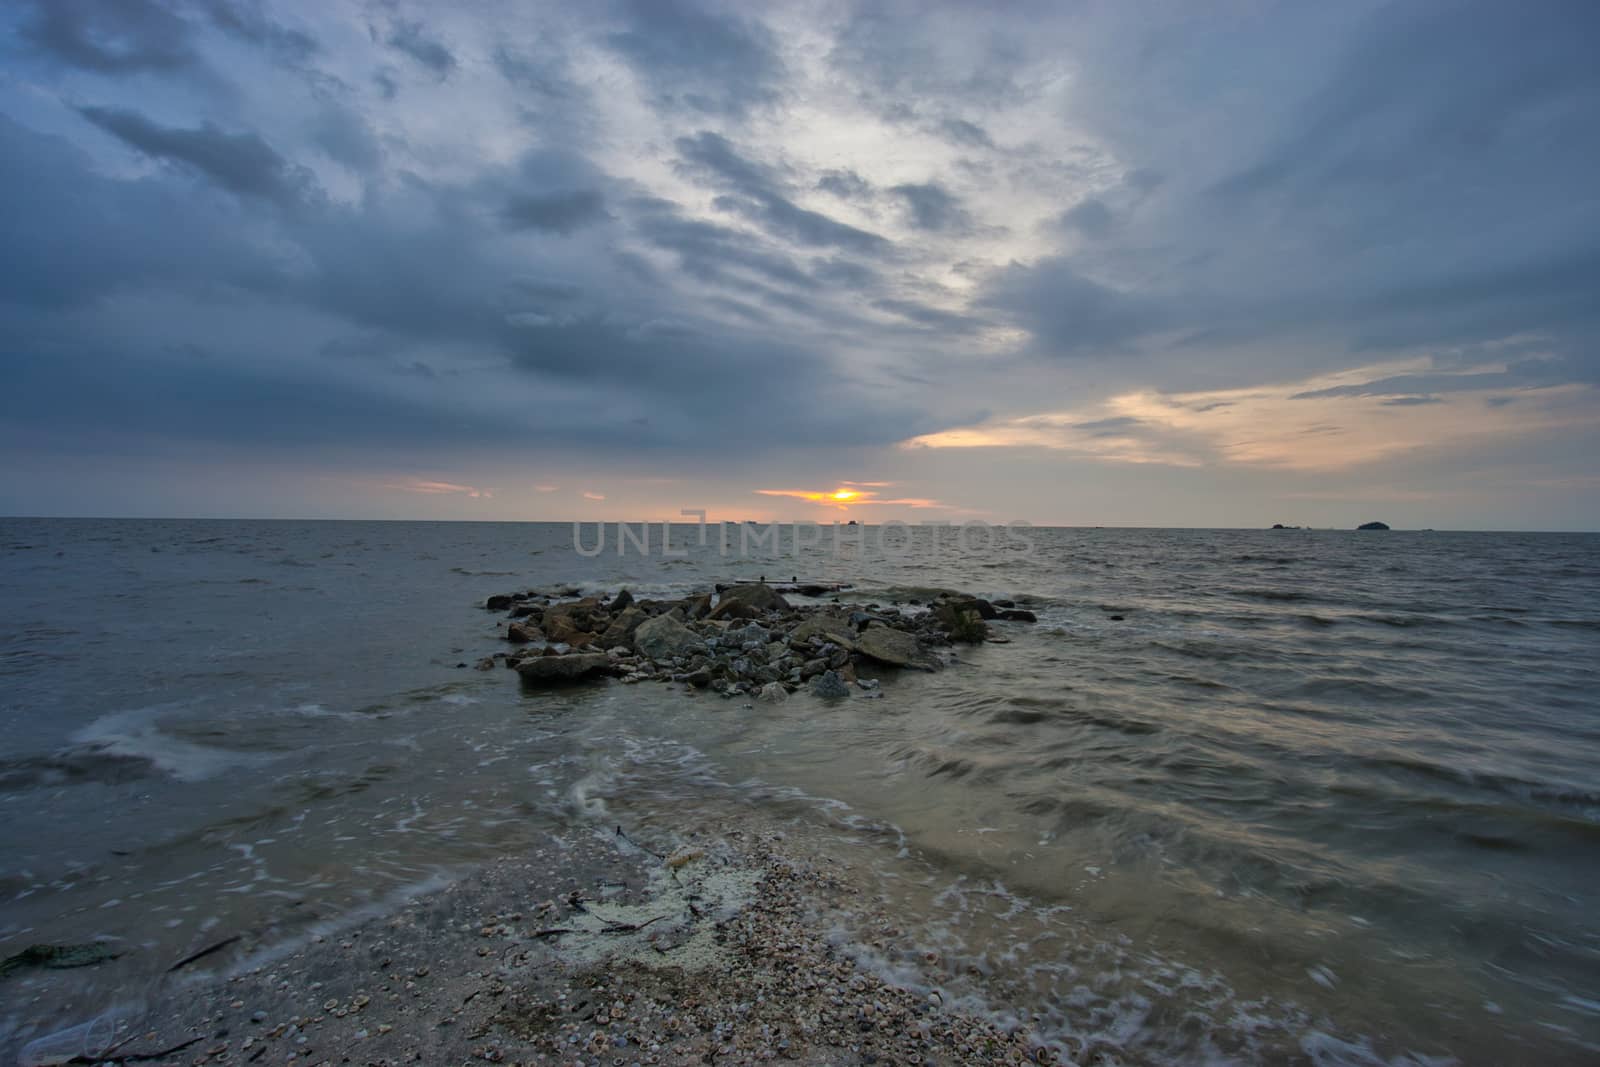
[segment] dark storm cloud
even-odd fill
[[[638,233],[656,247],[675,254],[684,270],[701,280],[740,286],[740,272],[755,274],[772,281],[804,289],[815,289],[818,283],[786,255],[762,248],[750,239],[750,235],[715,224],[682,216],[675,205],[653,202],[639,206],[643,214],[634,225]]]
[[[595,450],[663,445],[668,455],[828,440],[880,443],[948,427],[952,392],[1012,416],[1059,403],[1063,389],[1225,387],[1429,353],[1438,368],[1306,395],[1367,395],[1399,409],[1474,388],[1499,393],[1600,378],[1600,140],[1592,135],[1600,72],[1588,50],[1599,15],[1585,4],[1280,5],[1232,21],[1174,10],[1130,18],[1115,4],[1090,12],[861,4],[793,39],[778,34],[788,9],[637,0],[573,15],[556,5],[455,6],[446,14],[412,0],[308,8],[266,0],[52,0],[0,18],[19,76],[1,87],[0,186],[0,351],[10,372],[0,411],[63,436],[107,425],[209,441],[508,445],[578,441]],[[880,129],[883,145],[826,136],[833,120]],[[1150,428],[1096,419],[1077,430],[1111,436]],[[991,356],[1033,378],[1002,389]],[[516,411],[505,394],[519,387],[533,399]]]
[[[382,160],[382,147],[377,137],[364,117],[338,99],[327,99],[307,128],[311,141],[332,159],[359,172],[370,172],[378,168]]]
[[[603,195],[596,190],[572,190],[559,192],[515,196],[506,205],[500,214],[508,227],[521,230],[530,229],[566,235],[586,226],[593,225],[607,219]]]
[[[494,234],[474,224],[474,191],[419,183],[353,205],[313,204],[304,218],[268,213],[295,249],[294,268],[285,270],[273,252],[235,239],[242,221],[221,202],[197,200],[167,179],[122,180],[98,176],[78,151],[0,119],[0,196],[11,202],[30,189],[30,211],[0,217],[0,234],[12,254],[0,272],[8,385],[0,412],[13,426],[60,426],[64,417],[126,433],[267,446],[372,442],[417,445],[565,441],[595,418],[592,410],[499,412],[464,420],[450,402],[365,388],[345,375],[326,376],[309,361],[245,358],[253,331],[230,313],[221,333],[197,320],[189,329],[165,313],[151,337],[176,331],[187,340],[176,348],[119,327],[110,346],[94,334],[94,303],[121,290],[161,290],[201,307],[220,283],[240,308],[300,307],[333,317],[334,327],[299,326],[277,331],[261,351],[309,351],[341,364],[371,364],[371,374],[428,388],[464,379],[464,368],[416,352],[464,345],[499,354],[507,365],[538,380],[565,382],[657,413],[646,422],[611,428],[584,447],[597,455],[668,442],[688,454],[719,447],[731,433],[752,449],[783,447],[822,434],[837,442],[886,443],[934,426],[911,406],[884,405],[853,394],[820,351],[648,309],[660,299],[609,278],[610,307],[586,307],[585,289],[567,278],[517,275],[485,253]],[[816,307],[795,291],[819,284],[785,257],[755,250],[746,235],[679,217],[669,205],[647,204],[638,230],[709,276],[740,279],[756,300],[814,315]],[[37,328],[17,328],[28,308],[70,304],[86,309],[43,346]],[[251,181],[179,139],[179,148],[249,189]],[[548,158],[535,158],[521,173],[557,170]],[[172,148],[163,132],[152,147]]]
[[[993,149],[995,145],[987,132],[977,124],[962,119],[948,118],[941,121],[937,128],[944,137],[953,143],[964,147],[988,149]]]
[[[309,33],[286,25],[270,17],[262,8],[258,0],[202,0],[200,7],[216,27],[237,39],[261,48],[281,62],[291,65],[305,64],[320,52],[320,44]]]
[[[882,237],[839,222],[817,212],[801,208],[785,198],[773,197],[757,200],[723,196],[715,199],[714,204],[718,209],[743,216],[771,233],[803,246],[816,247],[830,247],[862,254],[880,254],[888,250],[890,244]]]
[[[391,25],[386,41],[390,46],[406,55],[432,72],[442,79],[454,72],[457,66],[457,58],[442,42],[432,35],[421,22],[398,20]]]
[[[941,330],[950,333],[969,333],[979,328],[983,324],[972,317],[935,308],[912,301],[892,298],[882,298],[872,302],[872,307],[901,317],[925,327]]]
[[[724,137],[706,130],[693,137],[679,138],[675,143],[684,172],[744,195],[716,197],[715,205],[718,209],[743,216],[773,234],[797,244],[812,247],[831,247],[862,254],[885,254],[890,248],[889,242],[881,236],[847,225],[820,213],[799,207],[781,192],[781,179],[773,169],[755,162],[738,153]]]
[[[934,231],[945,231],[965,228],[970,225],[970,218],[960,205],[960,200],[937,182],[895,185],[888,190],[902,199],[909,213],[912,224],[919,229]]]
[[[253,247],[239,247],[225,230],[230,221],[219,214],[223,205],[214,198],[197,198],[179,184],[151,179],[131,181],[108,178],[96,173],[83,153],[60,138],[34,133],[0,114],[0,205],[27,204],[27,210],[0,210],[0,243],[9,253],[0,259],[0,304],[48,309],[82,306],[121,289],[193,285],[205,280],[225,283],[267,271]]]
[[[784,71],[769,33],[763,26],[729,13],[711,11],[684,0],[631,0],[623,5],[624,28],[608,35],[606,41],[665,104],[704,113],[740,117],[752,106],[775,102]]]
[[[1077,231],[1085,236],[1095,238],[1103,237],[1111,230],[1114,215],[1104,202],[1091,196],[1063,213],[1060,219],[1061,225]]]
[[[864,199],[871,196],[873,192],[872,185],[854,171],[846,169],[827,171],[816,183],[817,188],[845,200],[855,200]]]
[[[840,286],[860,292],[876,288],[880,281],[878,273],[870,267],[843,259],[834,258],[813,263],[812,275],[821,282]]]
[[[170,72],[199,63],[191,41],[189,24],[154,0],[36,0],[21,32],[24,39],[67,64],[100,73],[123,74],[144,71]]]
[[[1030,332],[1044,355],[1098,355],[1123,351],[1131,340],[1159,328],[1162,310],[1137,296],[1108,287],[1080,275],[1069,260],[1054,257],[1031,265],[1013,264],[995,273],[987,282],[981,304],[1009,314],[1016,323]]]
[[[1335,397],[1358,397],[1389,398],[1399,405],[1432,402],[1438,393],[1547,386],[1582,378],[1589,373],[1569,360],[1551,359],[1531,359],[1511,363],[1503,370],[1468,373],[1430,373],[1402,375],[1296,393],[1290,399],[1315,399]]]
[[[80,107],[79,112],[87,120],[151,158],[178,164],[201,174],[223,188],[240,195],[259,197],[287,205],[303,199],[311,189],[310,178],[303,169],[292,165],[254,133],[228,133],[207,122],[194,129],[163,126],[134,111],[100,107]]]

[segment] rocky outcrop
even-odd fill
[[[819,638],[824,642],[832,642],[848,650],[855,650],[857,632],[846,617],[830,614],[816,614],[801,622],[789,635],[792,644],[805,645]]]
[[[1034,614],[1009,600],[995,602],[948,590],[889,590],[889,603],[791,603],[765,581],[724,586],[717,600],[708,593],[670,600],[638,599],[626,592],[578,597],[578,589],[514,593],[493,600],[511,614],[501,634],[515,647],[482,661],[479,666],[501,663],[537,686],[610,675],[625,684],[669,682],[729,698],[742,697],[769,704],[801,691],[833,701],[853,694],[858,684],[876,699],[878,679],[857,677],[857,669],[880,666],[936,671],[944,662],[939,650],[957,642],[1008,641],[989,632],[989,620],[1034,622]]]
[[[1392,528],[1388,525],[1380,521],[1373,521],[1364,523],[1357,527],[1358,530],[1386,531]]]
[[[521,622],[511,622],[507,628],[507,638],[511,643],[522,644],[546,641],[546,635],[536,626]]]
[[[597,599],[590,597],[581,600],[551,605],[544,610],[542,627],[549,641],[578,645],[593,643],[598,636],[593,632],[600,619],[601,611]]]
[[[600,638],[599,643],[603,648],[624,647],[632,647],[636,630],[649,618],[641,608],[634,606],[627,606],[614,616]]]
[[[587,676],[606,671],[611,665],[610,657],[602,653],[571,653],[564,655],[538,656],[527,656],[516,662],[516,669],[524,683],[536,685],[549,685],[577,681]]]
[[[861,633],[857,642],[857,652],[877,662],[892,666],[931,670],[936,669],[936,661],[924,653],[915,634],[883,625],[873,625]]]
[[[706,641],[669,614],[649,619],[639,624],[633,633],[633,647],[641,654],[655,660],[670,660],[706,651]]]
[[[789,611],[790,605],[783,596],[764,583],[753,583],[732,586],[722,592],[716,605],[709,617],[713,619],[738,618],[756,618],[773,611]]]

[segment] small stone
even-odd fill
[[[850,689],[836,671],[826,670],[815,678],[812,682],[811,689],[812,694],[820,698],[829,700],[846,698],[850,696]]]

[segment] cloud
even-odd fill
[[[431,34],[421,22],[397,20],[391,24],[386,41],[390,46],[404,54],[442,79],[447,78],[457,69],[458,62],[455,56],[444,44]]]
[[[917,184],[902,184],[891,187],[889,192],[898,196],[903,200],[909,212],[912,223],[918,229],[933,231],[943,231],[966,228],[971,223],[970,217],[961,207],[958,199],[937,183],[929,182]]]
[[[543,194],[525,194],[512,197],[502,211],[502,217],[509,228],[519,230],[530,229],[566,235],[586,226],[593,225],[607,218],[602,194],[596,190],[574,190]]]
[[[308,32],[289,26],[270,17],[257,0],[201,0],[200,6],[213,25],[234,38],[262,49],[279,61],[294,67],[306,64],[322,51],[320,43]]]
[[[830,247],[862,254],[881,254],[889,248],[889,242],[880,236],[840,222],[815,211],[801,208],[779,191],[782,183],[774,170],[740,155],[722,135],[704,130],[695,136],[679,138],[676,143],[683,170],[743,195],[717,197],[713,204],[720,210],[741,215],[774,235],[807,247]]]
[[[77,109],[84,118],[149,157],[179,165],[205,176],[219,186],[239,195],[259,197],[284,205],[296,204],[310,194],[313,185],[309,173],[287,161],[254,133],[229,133],[207,122],[194,129],[168,127],[157,124],[136,111],[88,106]]]
[[[1007,314],[1011,321],[1031,334],[1038,351],[1048,356],[1103,355],[1123,350],[1132,340],[1165,327],[1163,306],[1137,294],[1118,290],[1082,276],[1068,258],[1050,257],[1031,264],[1012,263],[988,277],[979,304]]]
[[[873,186],[853,170],[845,169],[828,170],[817,180],[816,187],[841,199],[848,200],[860,200],[872,196]]]
[[[716,471],[773,463],[761,484],[817,486],[908,439],[1024,442],[1034,478],[1116,468],[1226,471],[1240,494],[1284,471],[1379,482],[1415,454],[1443,473],[1473,471],[1478,448],[1524,457],[1528,483],[1566,479],[1595,437],[1577,418],[1600,374],[1600,205],[1591,194],[1600,154],[1590,130],[1600,73],[1587,50],[1598,17],[1583,4],[1276,5],[1228,20],[1177,7],[1135,17],[1120,7],[980,10],[947,3],[809,8],[617,0],[580,16],[539,0],[508,19],[481,5],[437,9],[400,0],[324,10],[277,0],[57,1],[15,7],[0,102],[0,324],[0,431],[31,455],[312,451],[328,466],[366,449],[397,470],[481,470],[472,457],[535,447],[554,464],[580,452],[593,479],[632,461]],[[1026,497],[978,456],[928,448],[887,457],[930,497]],[[917,481],[936,462],[948,481]]]
[[[846,510],[855,507],[874,505],[879,506],[896,506],[917,509],[946,509],[953,507],[934,499],[909,497],[885,499],[876,491],[864,486],[885,486],[892,483],[868,483],[844,482],[832,490],[780,489],[758,489],[753,491],[758,495],[796,499],[833,509]]]
[[[905,318],[922,326],[954,333],[969,333],[984,326],[981,321],[963,314],[932,307],[911,301],[891,298],[883,298],[872,301],[872,307]]]
[[[140,72],[172,72],[199,64],[188,24],[164,6],[149,0],[120,0],[111,4],[96,0],[39,0],[31,5],[33,14],[21,27],[22,38],[69,65],[105,74],[126,74]]]
[[[1600,396],[1593,387],[1578,385],[1528,387],[1517,395],[1526,407],[1499,405],[1480,388],[1451,396],[1395,398],[1360,390],[1361,380],[1380,381],[1393,367],[1377,366],[1347,371],[1312,381],[1197,393],[1169,393],[1147,390],[1118,394],[1091,408],[1007,417],[911,439],[908,448],[957,449],[991,448],[1036,449],[1075,453],[1105,463],[1219,468],[1236,467],[1325,473],[1367,468],[1422,451],[1440,456],[1503,448],[1521,440],[1575,431],[1600,410]]]
[[[397,483],[387,483],[382,487],[412,493],[428,495],[458,495],[473,499],[492,499],[495,490],[466,485],[415,478],[409,478]]]
[[[952,118],[947,118],[940,121],[937,128],[943,136],[955,144],[970,148],[994,149],[995,145],[987,132],[981,127],[967,120]]]
[[[602,501],[606,499],[605,494],[585,490],[582,494],[582,498],[593,501]]]
[[[741,117],[751,108],[776,102],[784,70],[770,33],[758,23],[679,0],[632,0],[624,5],[624,27],[607,35],[606,42],[624,60],[664,106],[722,116]]]
[[[1061,225],[1092,238],[1100,238],[1106,236],[1111,230],[1114,217],[1111,211],[1104,202],[1091,196],[1064,212],[1060,219]]]

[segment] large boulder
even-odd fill
[[[517,662],[516,668],[523,682],[536,685],[551,685],[574,681],[607,670],[610,665],[610,658],[602,653],[577,653],[559,656],[528,656]]]
[[[586,598],[581,600],[550,605],[545,610],[541,625],[550,641],[574,644],[590,643],[601,614],[598,602],[595,598]],[[591,635],[585,639],[580,635]]]
[[[641,622],[633,632],[633,647],[641,654],[656,660],[668,660],[678,657],[702,653],[707,649],[704,640],[670,615],[662,615]]]
[[[770,611],[787,611],[790,606],[783,596],[764,583],[752,583],[732,586],[722,592],[719,601],[709,616],[714,619],[731,618],[753,618]]]
[[[988,603],[977,601],[944,601],[934,608],[932,614],[937,624],[953,642],[980,643],[989,635],[983,614],[975,607],[969,606],[977,603]],[[995,612],[990,606],[991,617]]]
[[[874,625],[862,632],[857,639],[857,652],[878,662],[897,667],[910,667],[926,670],[935,670],[935,661],[923,651],[915,635],[889,626]]]
[[[847,649],[854,650],[858,634],[847,618],[838,615],[824,614],[816,614],[804,620],[790,634],[790,640],[793,644],[804,646],[814,637],[819,637]]]
[[[942,601],[939,608],[948,608],[958,613],[975,612],[982,620],[992,620],[998,617],[997,607],[986,599],[968,596],[956,596]]]
[[[510,642],[520,644],[545,641],[545,636],[538,627],[520,622],[513,622],[508,625],[507,638]]]
[[[635,632],[648,618],[647,614],[637,606],[627,606],[613,617],[611,622],[600,638],[600,644],[604,647],[631,646]]]

